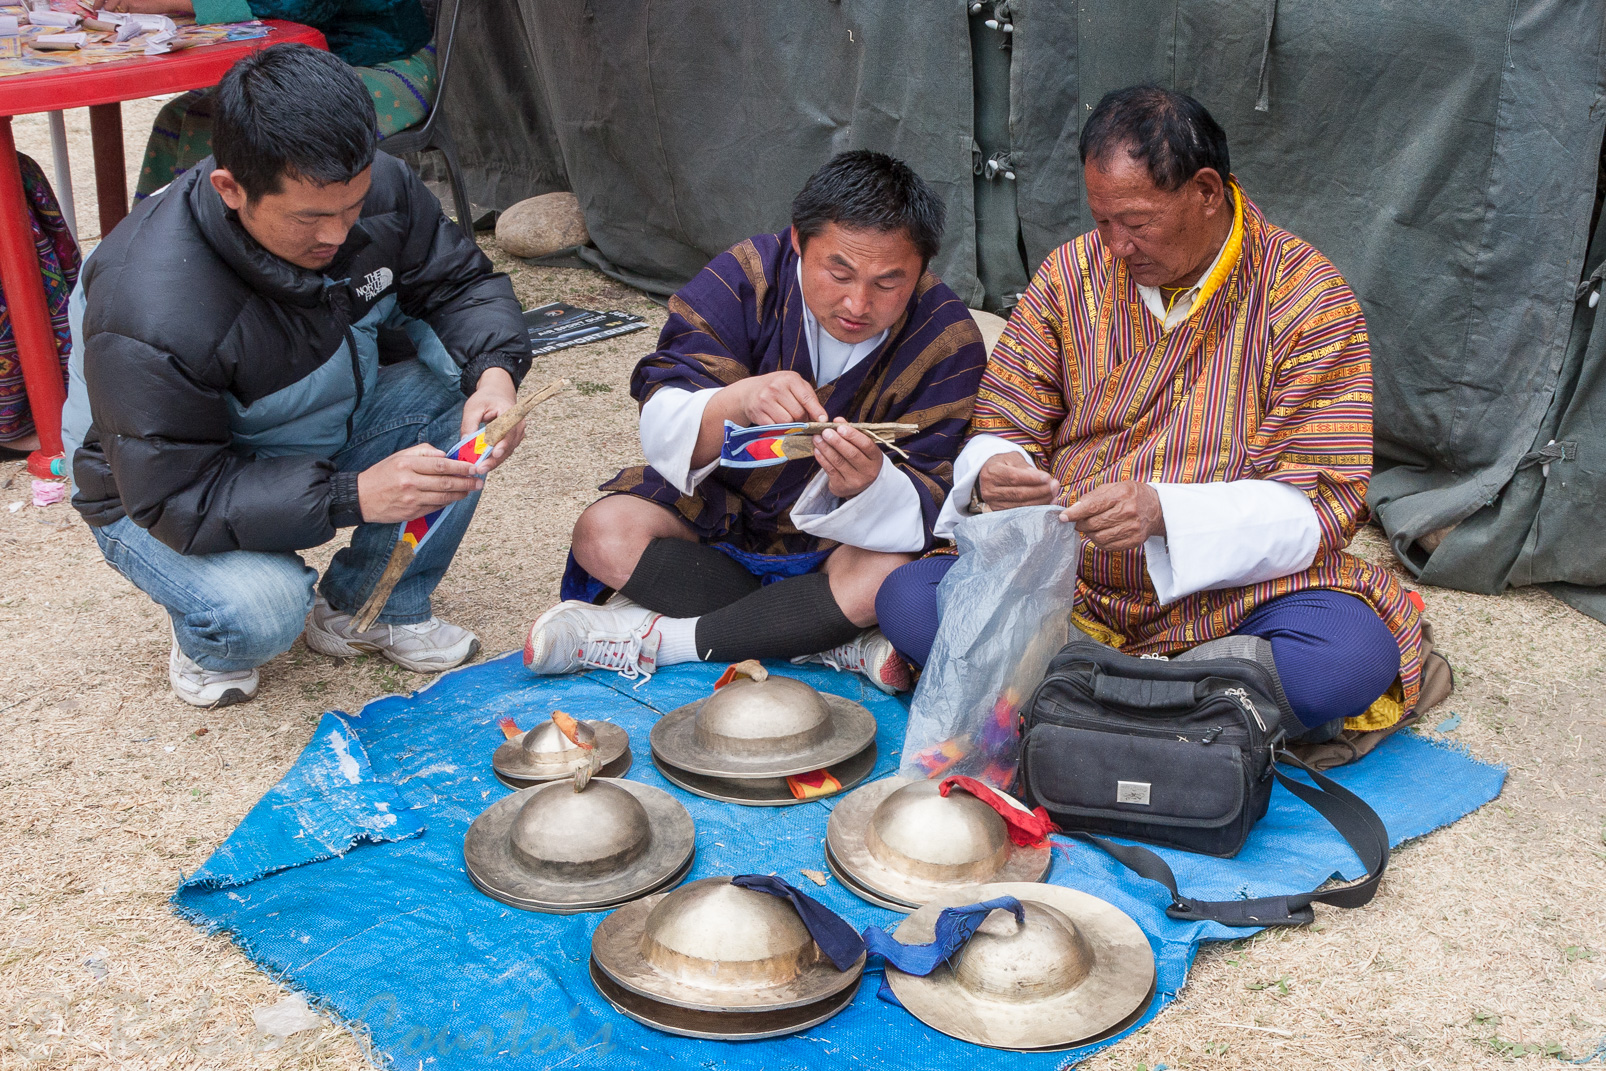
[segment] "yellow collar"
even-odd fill
[[[1243,208],[1244,198],[1240,186],[1233,180],[1232,185],[1234,212],[1232,228],[1214,267],[1201,283],[1189,314],[1190,317],[1202,307],[1220,286],[1224,284],[1241,255],[1244,235]]]

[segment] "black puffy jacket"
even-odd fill
[[[336,473],[328,450],[267,456],[241,445],[234,425],[253,403],[277,394],[279,405],[329,361],[354,392],[343,408],[297,417],[333,423],[338,444],[362,395],[360,359],[374,360],[351,326],[376,320],[376,304],[428,325],[461,370],[461,389],[469,395],[487,367],[502,367],[519,383],[530,364],[528,340],[512,285],[442,212],[437,200],[403,163],[381,153],[372,165],[372,184],[359,219],[333,263],[321,273],[296,267],[268,253],[246,232],[209,182],[211,158],[196,165],[163,194],[142,204],[94,251],[81,274],[85,307],[76,342],[92,419],[73,458],[74,505],[92,526],[108,525],[125,515],[182,554],[298,550],[326,543],[340,526],[359,523],[355,473]]]

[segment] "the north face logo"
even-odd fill
[[[387,267],[381,267],[367,275],[362,284],[354,288],[356,293],[365,301],[371,301],[390,287],[393,281],[393,272]]]

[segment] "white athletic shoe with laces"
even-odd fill
[[[661,637],[657,625],[662,616],[617,595],[607,605],[598,606],[582,601],[565,601],[543,613],[530,628],[524,650],[524,663],[532,672],[541,675],[565,674],[589,668],[612,670],[629,679],[643,678],[643,683],[657,671],[657,658]]]
[[[209,671],[186,656],[174,638],[170,653],[169,676],[173,691],[179,698],[193,706],[208,708],[224,707],[247,701],[254,697],[259,687],[259,673],[255,668],[241,671]]]
[[[854,640],[825,652],[793,659],[793,663],[811,663],[822,664],[839,671],[860,673],[868,678],[875,687],[887,694],[909,691],[913,685],[913,674],[910,666],[897,652],[878,627],[872,627],[860,633]]]
[[[401,625],[377,624],[365,631],[355,629],[352,615],[336,611],[319,595],[306,623],[304,638],[308,647],[316,652],[343,658],[376,653],[411,671],[423,673],[444,671],[462,664],[475,656],[480,648],[479,640],[473,633],[433,616],[425,622]]]

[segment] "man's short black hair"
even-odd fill
[[[226,73],[217,90],[212,147],[218,166],[229,171],[251,200],[279,192],[286,175],[321,185],[350,181],[372,163],[378,138],[374,107],[354,69],[332,54],[301,44],[284,44],[267,47],[240,60]]]
[[[1225,132],[1200,102],[1186,94],[1150,83],[1108,92],[1095,107],[1080,133],[1079,152],[1082,163],[1108,159],[1111,153],[1124,149],[1131,157],[1144,163],[1153,182],[1164,191],[1176,191],[1203,168],[1213,168],[1225,182],[1231,172]]]
[[[945,224],[945,204],[908,165],[886,154],[865,149],[839,153],[810,177],[792,203],[792,224],[801,246],[831,223],[850,229],[906,232],[926,264],[938,253]]]

